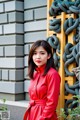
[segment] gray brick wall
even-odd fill
[[[24,9],[28,9],[35,8],[42,7],[46,6],[47,2],[47,0],[34,0],[34,3],[33,0],[24,0],[25,5],[24,3]]]
[[[0,3],[0,12],[1,14],[4,10],[3,7],[3,3]]]
[[[24,22],[25,20],[24,27],[24,44],[25,42],[24,49],[24,68],[25,66],[24,71],[24,92],[26,93],[25,95],[25,99],[28,100],[29,98],[27,92],[28,94],[28,89],[30,81],[29,80],[28,75],[27,77],[28,62],[28,56],[30,48],[30,47],[32,44],[34,42],[39,39],[46,39],[46,35],[47,23],[47,0],[34,0],[34,3],[33,0],[24,0]]]
[[[28,63],[28,56],[30,48],[33,42],[34,42],[39,39],[46,39],[47,20],[47,0],[34,0],[34,3],[33,0],[0,0],[0,98],[5,98],[5,97],[9,100],[14,100],[12,101],[19,100],[23,100],[21,99],[29,100],[28,91],[30,81],[28,75],[27,77]]]
[[[14,100],[12,101],[24,99],[24,73],[23,75],[24,69],[24,34],[24,16],[24,12],[23,1],[15,0],[0,0],[0,98],[7,98],[9,100]]]

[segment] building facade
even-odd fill
[[[25,100],[29,100],[28,93],[28,88],[30,80],[29,79],[27,75],[28,61],[28,56],[30,48],[33,42],[34,42],[39,39],[46,39],[47,34],[46,29],[47,31],[47,0],[0,0],[0,99],[5,98],[8,100],[14,101]]]

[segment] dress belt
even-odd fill
[[[31,107],[35,105],[45,106],[46,102],[46,100],[41,100],[43,99],[39,100],[30,100],[29,105],[24,115],[24,116],[23,120],[27,120],[28,114]]]

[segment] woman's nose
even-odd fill
[[[38,55],[35,57],[40,58],[40,54],[36,54]]]

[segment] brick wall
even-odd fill
[[[31,46],[33,42],[39,39],[45,39],[46,37],[47,20],[46,22],[47,14],[47,0],[6,0],[0,0],[0,98],[5,98],[9,100],[14,100],[12,101],[25,99],[27,100],[29,99],[28,94],[28,87],[30,82],[28,77],[27,76],[28,58],[28,54]]]

